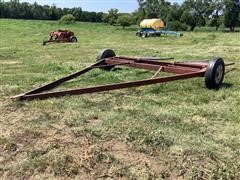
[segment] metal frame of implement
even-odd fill
[[[57,30],[59,31],[54,31],[50,33],[49,38],[48,40],[44,41],[43,40],[43,45],[46,45],[48,43],[57,43],[72,42],[72,43],[77,42],[77,37],[73,34],[75,33],[69,30]]]
[[[205,83],[206,81],[206,75],[209,70],[210,72],[211,80],[217,80],[218,76],[221,76],[219,84],[215,83],[216,87],[211,87],[216,88],[222,83],[226,64],[223,64],[220,69],[218,65],[217,67],[216,65],[216,58],[213,64],[212,61],[190,62],[164,62],[158,60],[173,59],[171,58],[162,58],[156,59],[152,58],[133,58],[117,56],[111,57],[105,57],[99,60],[94,64],[84,69],[72,74],[62,78],[30,91],[18,96],[12,97],[12,99],[27,100],[41,99],[45,99],[55,97],[55,98],[64,96],[69,95],[77,95],[89,93],[94,93],[126,88],[135,87],[160,83],[191,78],[198,77],[205,77]],[[44,92],[51,90],[63,83],[77,77],[90,71],[95,68],[109,69],[115,66],[124,66],[144,69],[148,70],[157,71],[151,78],[137,81],[126,82],[111,84],[96,86],[95,87],[81,88],[67,90],[55,92]],[[164,77],[156,77],[159,72],[165,72],[172,73],[175,74],[170,76]],[[219,58],[217,60],[223,60]],[[108,51],[111,49],[107,49]]]

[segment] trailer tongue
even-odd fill
[[[110,49],[104,49],[98,54],[97,58],[97,62],[86,68],[77,72],[64,77],[40,87],[32,90],[23,94],[11,98],[14,99],[24,100],[45,99],[55,97],[55,98],[64,96],[69,95],[79,95],[89,93],[94,93],[114,90],[128,88],[167,82],[197,77],[205,77],[205,83],[207,88],[212,89],[218,89],[221,85],[223,81],[225,72],[225,66],[228,66],[224,62],[222,58],[216,58],[210,61],[192,62],[173,62],[160,61],[168,58],[134,58],[128,57],[116,56],[114,51]],[[147,79],[136,81],[125,82],[98,86],[85,88],[80,88],[61,91],[55,92],[44,92],[53,89],[63,83],[77,77],[90,71],[96,68],[100,68],[106,70],[110,70],[116,66],[124,66],[144,69],[153,71],[157,72],[153,76]],[[165,77],[156,77],[159,72],[165,72],[175,74]]]

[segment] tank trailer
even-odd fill
[[[136,32],[136,36],[142,37],[145,38],[153,36],[156,37],[160,37],[162,35],[170,35],[179,36],[183,36],[183,34],[179,32],[174,31],[170,31],[165,28],[164,23],[161,19],[144,19],[140,24],[141,29],[140,29]]]

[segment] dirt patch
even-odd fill
[[[163,154],[158,154],[158,156],[151,155],[140,152],[134,151],[131,146],[119,141],[111,141],[109,142],[108,142],[103,145],[106,151],[111,154],[117,159],[121,161],[129,166],[132,166],[139,169],[140,168],[144,167],[152,171],[156,176],[157,177],[161,174],[167,171],[166,160],[167,157]],[[178,177],[174,176],[176,180],[176,178]]]
[[[207,124],[207,119],[198,115],[194,115],[196,116],[192,116],[184,120],[185,123],[192,124],[200,124],[204,125]]]
[[[156,158],[149,156],[146,155],[146,154],[134,151],[132,151],[128,145],[121,142],[113,142],[111,146],[110,144],[109,151],[109,152],[115,156],[116,158],[121,160],[128,164],[135,164],[140,166],[144,166],[145,165],[149,167],[155,171],[156,172],[158,172],[164,170],[164,167],[162,163],[161,165],[161,161],[157,162]]]

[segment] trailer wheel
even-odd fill
[[[224,62],[222,58],[217,58],[209,62],[207,69],[205,73],[205,83],[207,88],[212,89],[218,89],[221,85],[223,81],[225,72],[225,66]]]
[[[58,40],[58,35],[53,35],[52,37],[51,35],[51,40],[55,41]]]
[[[100,51],[97,56],[97,60],[96,60],[97,62],[100,61],[105,58],[115,57],[116,56],[115,52],[111,49],[104,49]],[[100,68],[106,70],[110,70],[115,67],[113,66],[115,65],[111,66],[102,67]],[[101,63],[100,65],[106,65],[105,63]]]
[[[70,38],[70,42],[74,43],[77,42],[77,38],[75,36],[71,36]]]
[[[142,34],[142,38],[147,38],[148,37],[148,33],[144,32]]]

